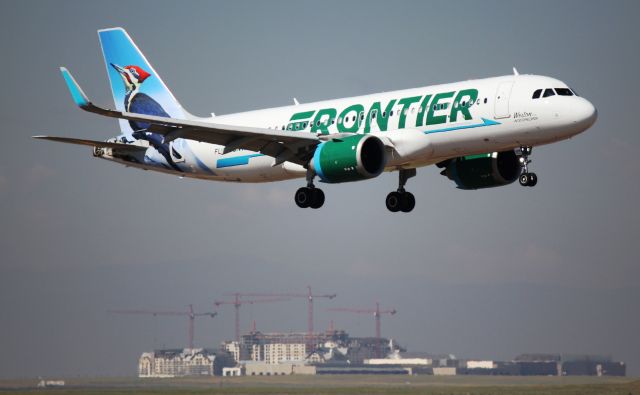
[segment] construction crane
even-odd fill
[[[311,345],[314,334],[314,328],[313,305],[314,298],[323,298],[332,299],[336,297],[336,294],[312,294],[311,286],[307,286],[307,293],[256,293],[242,294],[243,296],[254,297],[274,297],[297,298],[306,298],[308,306],[307,325],[307,341]]]
[[[198,313],[194,312],[193,305],[189,303],[187,311],[174,311],[152,310],[141,309],[135,310],[130,309],[108,310],[109,313],[122,314],[144,315],[161,316],[188,316],[188,344],[190,349],[194,349],[194,343],[195,321],[196,317],[208,316],[212,318],[216,316],[218,312],[200,312]]]
[[[376,358],[380,358],[380,352],[381,330],[381,315],[384,314],[394,315],[397,311],[394,309],[381,310],[378,302],[377,301],[375,309],[357,308],[331,308],[327,309],[328,311],[341,312],[347,312],[357,314],[373,314],[375,321],[376,350]]]
[[[244,304],[249,304],[264,303],[282,301],[289,300],[282,298],[270,298],[258,299],[242,300],[241,298],[248,295],[241,293],[233,293],[234,299],[232,300],[218,300],[214,301],[214,306],[227,305],[233,305],[235,309],[235,340],[238,341],[240,340],[240,313],[239,315],[240,306]]]

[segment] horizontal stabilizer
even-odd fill
[[[103,148],[108,148],[115,149],[121,151],[146,151],[147,148],[140,146],[128,144],[116,143],[99,141],[83,139],[48,136],[33,136],[33,138],[37,139],[53,141],[70,144],[81,145]]]

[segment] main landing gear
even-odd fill
[[[307,174],[307,186],[298,189],[295,194],[294,198],[297,205],[301,208],[311,208],[316,209],[320,208],[324,204],[325,200],[324,192],[320,189],[315,187],[313,183],[313,179],[315,176],[310,170]]]
[[[415,198],[412,193],[405,191],[404,187],[408,179],[416,175],[416,169],[401,169],[399,172],[399,186],[397,190],[388,194],[386,198],[386,206],[389,211],[394,212],[402,211],[403,212],[409,212],[413,210],[415,206]]]
[[[519,159],[522,168],[522,172],[519,177],[519,181],[520,185],[532,187],[536,185],[538,180],[536,173],[529,173],[528,168],[528,164],[532,162],[529,158],[532,152],[532,146],[520,146],[521,155]]]

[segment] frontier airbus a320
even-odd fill
[[[98,107],[89,100],[66,68],[60,69],[76,104],[83,110],[119,119],[121,134],[104,142],[51,136],[34,136],[39,139],[93,146],[93,156],[137,168],[208,180],[242,182],[264,182],[306,177],[306,185],[296,191],[294,201],[300,208],[320,208],[325,201],[324,192],[313,184],[316,177],[324,183],[341,183],[375,178],[384,171],[399,171],[399,188],[386,196],[386,207],[393,212],[409,212],[415,207],[415,197],[404,189],[408,179],[416,175],[416,168],[434,164],[461,189],[475,189],[507,185],[518,179],[522,186],[536,186],[537,176],[528,169],[532,147],[565,140],[588,129],[596,120],[597,112],[593,105],[559,80],[545,76],[519,75],[515,69],[512,75],[303,104],[294,99],[295,105],[205,118],[196,117],[184,110],[126,32],[121,27],[98,31],[115,103],[115,111]]]

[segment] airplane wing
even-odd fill
[[[60,69],[74,101],[83,110],[105,116],[141,122],[150,124],[147,131],[163,135],[166,142],[181,138],[225,146],[224,153],[230,152],[237,149],[244,149],[261,153],[276,158],[274,166],[287,161],[306,166],[313,155],[316,146],[322,142],[319,137],[313,134],[288,131],[283,131],[261,128],[225,125],[192,120],[169,118],[106,109],[93,104],[87,97],[73,77],[66,68],[62,67]]]
[[[33,138],[71,144],[89,146],[103,148],[108,148],[115,149],[121,152],[124,151],[130,151],[134,152],[141,151],[146,151],[148,148],[140,146],[129,144],[107,142],[83,139],[48,136],[38,135],[40,136],[33,136]]]

